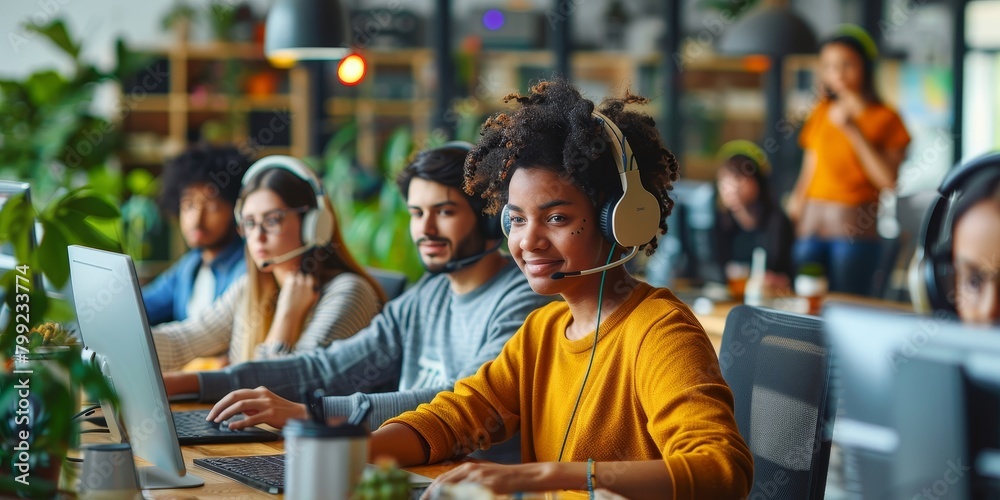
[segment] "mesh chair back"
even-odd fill
[[[723,376],[733,391],[737,424],[755,459],[754,485],[750,498],[789,499],[823,499],[830,451],[835,406],[830,395],[830,374],[829,357],[823,335],[821,319],[782,311],[746,306],[737,306],[727,316],[719,359]]]

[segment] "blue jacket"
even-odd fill
[[[192,249],[181,257],[177,262],[144,287],[142,291],[148,321],[151,326],[165,322],[183,320],[187,318],[187,306],[193,290],[194,280],[198,269],[202,263],[200,250]],[[243,240],[238,237],[223,249],[210,265],[216,281],[214,301],[239,277],[245,274],[246,270],[244,246]]]

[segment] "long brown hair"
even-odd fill
[[[382,305],[387,301],[387,296],[377,281],[369,275],[350,253],[345,244],[331,203],[325,197],[321,200],[334,216],[331,242],[327,245],[315,248],[303,254],[300,270],[304,273],[313,274],[321,287],[341,273],[348,272],[356,274],[368,282],[376,292]],[[245,360],[253,359],[256,347],[265,339],[273,321],[278,293],[277,284],[272,274],[262,272],[257,268],[245,246],[248,281],[247,301],[245,310],[248,335],[242,350]],[[313,188],[303,179],[285,169],[274,168],[255,176],[240,192],[241,203],[249,194],[262,189],[272,190],[289,208],[303,207],[316,208],[317,202]],[[301,213],[294,216],[302,217]]]

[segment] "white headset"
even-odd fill
[[[303,247],[309,249],[328,245],[332,241],[335,219],[333,214],[327,207],[325,200],[325,191],[318,177],[305,163],[294,157],[283,155],[271,155],[258,160],[248,169],[243,178],[242,183],[244,187],[250,184],[254,178],[269,169],[282,169],[292,173],[309,184],[315,196],[317,206],[308,210],[303,216],[301,227],[301,238],[303,242]],[[239,224],[242,202],[241,198],[235,205],[235,215]]]
[[[592,114],[602,125],[606,134],[610,139],[622,189],[622,194],[609,195],[599,209],[599,228],[607,240],[617,244],[623,248],[636,248],[649,242],[658,233],[660,222],[660,214],[659,203],[653,194],[646,190],[641,181],[640,173],[631,148],[623,133],[611,119],[595,110]],[[510,217],[506,206],[502,210],[501,225],[505,236],[510,236]]]

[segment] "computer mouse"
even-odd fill
[[[237,414],[219,423],[219,429],[223,431],[236,432],[240,432],[244,429],[230,429],[228,424],[237,422],[246,418],[244,414]]]
[[[241,429],[233,429],[229,428],[230,420],[223,420],[223,421],[219,423],[219,430],[223,431],[232,432],[240,432],[243,430]]]

